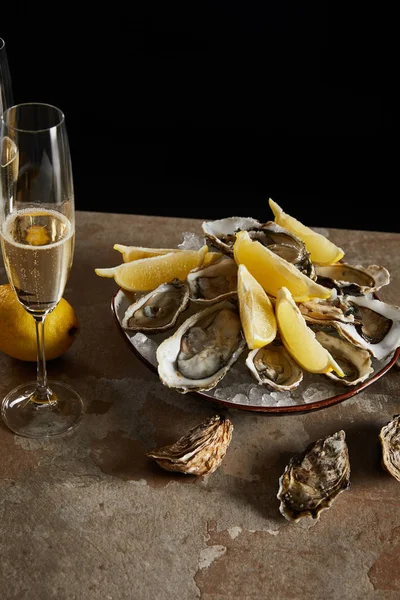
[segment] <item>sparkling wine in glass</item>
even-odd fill
[[[5,423],[14,432],[27,437],[40,438],[62,434],[71,430],[78,424],[83,412],[83,402],[78,393],[65,382],[48,380],[44,347],[46,316],[56,307],[63,296],[73,262],[75,230],[75,215],[72,167],[64,113],[58,108],[44,103],[28,103],[12,106],[5,110],[1,118],[1,179],[0,231],[1,247],[7,276],[19,302],[35,321],[37,338],[37,381],[22,384],[8,393],[2,402],[1,413]]]

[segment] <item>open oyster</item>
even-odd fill
[[[370,265],[366,267],[359,265],[352,265],[340,262],[335,264],[326,266],[316,266],[315,270],[317,278],[317,282],[326,287],[334,288],[341,294],[368,294],[376,291],[390,282],[390,276],[389,272],[385,267],[376,265]]]
[[[245,217],[233,216],[211,221],[204,221],[202,224],[202,229],[207,239],[216,247],[226,254],[231,255],[233,254],[233,247],[236,237],[236,232],[243,230],[247,230],[261,227],[261,222],[251,217]]]
[[[326,299],[314,298],[308,301],[298,303],[298,308],[307,322],[312,326],[313,323],[323,325],[328,323],[331,321],[338,321],[348,323],[354,323],[354,312],[352,307],[343,300],[343,296],[339,295],[334,295],[331,299]]]
[[[131,331],[154,332],[166,330],[174,326],[180,313],[187,308],[189,300],[189,289],[187,284],[175,278],[172,282],[166,283],[160,285],[152,291],[143,295],[128,307],[123,318],[122,323],[123,328]]]
[[[369,351],[373,357],[379,360],[384,359],[393,353],[400,344],[400,307],[392,305],[377,299],[371,294],[355,296],[348,295],[344,296],[344,300],[352,309],[355,319],[354,323],[344,323],[337,321],[332,321],[331,324],[336,327],[340,334],[354,344]]]
[[[220,259],[213,263],[204,267],[199,267],[191,271],[187,277],[187,283],[189,287],[190,295],[190,300],[196,303],[203,304],[207,304],[216,302],[237,294],[237,283],[238,267],[236,261],[232,258],[226,255],[222,255]]]
[[[276,338],[270,344],[250,351],[246,359],[246,364],[254,377],[260,384],[264,385],[268,388],[277,391],[289,391],[296,388],[300,384],[303,379],[303,371],[300,367],[287,351],[280,340]]]
[[[247,231],[251,239],[258,241],[263,245],[267,247],[273,252],[294,265],[312,279],[316,279],[315,269],[305,245],[296,235],[282,227],[273,221],[269,221],[262,223],[252,218],[236,217],[230,217],[221,220],[203,222],[202,227],[204,233],[208,240],[223,252],[229,255],[233,255],[233,248],[237,232],[243,230]]]
[[[378,437],[381,445],[382,456],[381,457],[381,463],[383,468],[398,481],[400,481],[400,415],[394,415],[391,421],[386,424],[381,430]]]
[[[223,300],[199,311],[188,318],[180,325],[173,335],[164,340],[157,348],[156,356],[158,364],[158,374],[163,384],[183,394],[192,391],[205,391],[214,388],[225,375],[240,355],[246,345],[245,339],[243,335],[239,311],[237,303],[230,300]]]
[[[315,332],[316,338],[328,351],[339,365],[344,373],[344,377],[340,377],[333,371],[323,374],[327,377],[338,383],[348,386],[356,385],[366,380],[374,370],[371,361],[371,355],[368,351],[356,346],[347,340],[339,336],[337,332],[334,328],[318,329],[311,327]]]
[[[168,471],[175,471],[198,476],[213,473],[220,465],[225,456],[232,437],[233,426],[230,420],[217,414],[194,428],[190,429],[188,433],[170,445],[154,449],[146,455],[155,459],[159,466]]]
[[[321,512],[329,508],[338,494],[349,488],[350,484],[350,464],[348,450],[345,438],[345,431],[340,431],[309,444],[303,452],[293,456],[290,460],[279,480],[279,490],[277,496],[280,501],[279,511],[287,520],[295,522],[304,517],[311,517],[318,520]]]
[[[310,258],[310,254],[307,250],[304,242],[293,233],[280,226],[273,221],[268,221],[257,228],[251,229],[248,232],[251,239],[257,241],[279,256],[295,266],[306,275],[312,279],[316,279],[315,268]]]

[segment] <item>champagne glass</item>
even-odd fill
[[[13,103],[13,97],[11,77],[7,55],[5,42],[4,39],[0,38],[0,116],[6,108],[10,107]]]
[[[1,118],[1,174],[0,235],[2,252],[7,276],[19,302],[35,321],[37,341],[37,376],[35,381],[20,385],[8,393],[2,402],[1,413],[5,423],[14,433],[33,438],[42,438],[62,434],[71,430],[78,424],[83,412],[83,402],[78,393],[67,384],[60,381],[48,381],[44,347],[45,321],[48,314],[57,306],[63,295],[73,262],[75,227],[74,190],[70,152],[64,114],[59,108],[43,103],[26,103],[12,106],[5,110]]]

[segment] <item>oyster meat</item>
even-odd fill
[[[123,318],[122,323],[123,328],[130,331],[153,332],[164,331],[174,326],[180,313],[184,311],[187,307],[189,302],[189,288],[187,284],[175,278],[171,282],[162,284],[149,293],[143,295],[128,307]]]
[[[378,436],[382,451],[381,460],[382,467],[399,482],[400,480],[400,415],[394,415],[391,421],[386,424],[381,430]]]
[[[354,318],[353,309],[349,304],[344,301],[343,296],[337,295],[329,299],[324,299],[314,298],[308,301],[298,303],[298,307],[306,321],[310,324],[319,324],[323,325],[328,323],[331,321],[338,321],[348,323],[354,323]]]
[[[278,338],[276,338],[270,344],[250,351],[246,359],[246,364],[254,377],[259,383],[274,391],[289,391],[294,389],[300,384],[303,379],[303,370],[291,356]]]
[[[202,229],[206,237],[213,245],[224,253],[229,255],[233,255],[233,247],[236,237],[236,232],[243,230],[247,230],[261,227],[261,222],[251,217],[243,217],[233,216],[211,221],[204,221],[202,224]]]
[[[344,373],[344,377],[340,377],[333,371],[324,374],[325,376],[342,385],[351,386],[359,384],[367,379],[374,370],[372,366],[371,355],[368,351],[353,344],[339,335],[335,328],[318,329],[312,328],[315,332],[316,338],[320,343],[331,355],[341,368]]]
[[[279,480],[279,490],[277,496],[280,501],[279,511],[288,521],[295,522],[306,516],[318,520],[321,512],[329,508],[337,495],[349,488],[350,484],[350,465],[348,449],[345,439],[345,434],[344,430],[339,431],[309,444],[303,452],[293,456],[290,460]]]
[[[332,325],[338,330],[341,336],[346,338],[353,344],[369,351],[373,357],[379,360],[383,360],[392,354],[400,345],[400,307],[392,305],[377,299],[371,294],[356,296],[346,295],[344,299],[348,305],[352,308],[355,320],[354,323],[344,323],[337,321],[332,321]]]
[[[280,226],[273,221],[269,221],[256,228],[248,230],[250,238],[254,241],[258,241],[264,246],[285,260],[292,264],[306,275],[312,279],[316,279],[315,267],[311,260],[310,255],[306,248],[305,243],[293,233]]]
[[[390,276],[389,272],[385,267],[376,265],[370,265],[366,267],[359,265],[352,265],[340,262],[335,264],[326,266],[316,266],[315,270],[317,278],[317,282],[326,287],[334,288],[341,294],[349,294],[353,295],[362,294],[367,294],[375,292],[390,282]]]
[[[153,458],[164,470],[199,476],[211,474],[219,467],[226,453],[232,437],[233,426],[230,420],[217,414],[191,429],[188,433],[179,439],[173,444],[154,449],[146,455]]]
[[[233,248],[237,232],[246,230],[252,240],[258,241],[263,245],[267,247],[273,252],[294,265],[312,279],[316,279],[315,269],[305,245],[296,235],[282,227],[273,221],[269,221],[262,223],[252,218],[238,217],[231,217],[213,221],[203,222],[202,227],[204,234],[209,241],[227,255],[233,255]]]
[[[246,344],[242,329],[238,304],[231,300],[224,300],[200,310],[185,320],[171,336],[167,338],[158,346],[156,354],[159,376],[163,384],[183,394],[192,391],[205,391],[214,388],[240,356]]]
[[[232,258],[226,255],[222,255],[216,262],[206,266],[194,269],[187,275],[187,283],[189,287],[190,295],[190,300],[196,303],[203,304],[213,303],[237,294],[237,285],[238,267],[236,261]]]

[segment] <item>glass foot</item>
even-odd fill
[[[30,382],[20,385],[7,394],[2,402],[1,411],[2,418],[9,429],[22,436],[33,438],[45,438],[59,435],[69,432],[77,426],[83,414],[83,401],[77,392],[67,384],[49,380],[48,385],[53,394],[54,401],[50,403],[40,403],[32,401],[32,397],[36,389],[36,382]]]

